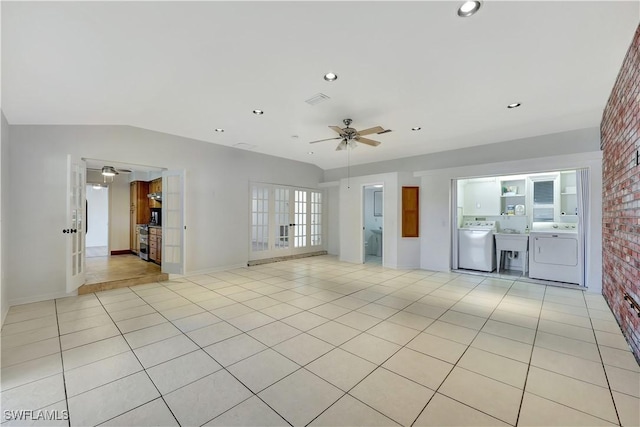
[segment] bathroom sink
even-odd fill
[[[382,234],[382,230],[380,229],[372,229],[371,231],[375,234]]]

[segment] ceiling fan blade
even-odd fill
[[[385,129],[387,130],[383,130],[379,132],[376,133],[378,134],[382,134],[392,132],[392,130],[390,129]]]
[[[337,126],[329,126],[329,128],[330,128],[336,132],[340,135],[343,135],[344,133],[343,129]]]
[[[377,146],[381,144],[381,142],[365,138],[359,137],[355,137],[357,138],[354,138],[357,142],[372,146]]]
[[[334,137],[336,138],[331,138],[318,140],[309,142],[310,144],[326,141],[331,140],[335,140],[343,138],[341,137]]]
[[[360,136],[368,135],[376,133],[376,134],[385,131],[383,130],[385,129],[380,126],[376,126],[361,131],[357,131]]]

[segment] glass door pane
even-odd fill
[[[311,211],[310,212],[310,246],[318,246],[322,245],[322,193],[313,191],[309,193],[311,197],[310,204]]]
[[[252,252],[256,252],[267,251],[269,248],[269,194],[270,192],[268,187],[256,186],[252,186],[251,211],[251,248]]]
[[[286,188],[274,188],[274,206],[275,226],[276,238],[274,247],[279,250],[288,249],[290,248],[289,236],[290,230],[290,191]]]
[[[295,248],[307,247],[307,191],[303,190],[295,190],[294,219],[295,217],[294,226],[295,230],[294,245]]]

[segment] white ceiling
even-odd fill
[[[308,145],[308,141],[336,136],[327,125],[342,125],[342,118],[352,118],[357,129],[380,125],[394,132],[371,137],[383,142],[379,147],[360,146],[350,154],[353,165],[599,125],[602,111],[640,18],[640,2],[589,1],[505,2],[487,0],[475,17],[457,18],[456,11],[461,2],[99,2],[2,2],[2,108],[10,124],[119,124],[135,126],[230,146],[239,143],[254,145],[253,151],[314,163],[324,169],[345,166],[347,153],[334,151],[337,141]],[[312,107],[303,101],[321,92],[331,99]],[[329,70],[340,75],[332,84],[322,79]],[[508,111],[506,104],[521,101],[522,107]],[[256,107],[266,112],[260,117],[251,113]],[[423,129],[412,133],[413,125]]]

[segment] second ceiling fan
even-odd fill
[[[386,130],[380,126],[373,127],[360,131],[350,127],[352,120],[350,119],[344,119],[345,128],[341,128],[337,126],[328,126],[340,135],[338,137],[323,139],[310,142],[311,144],[330,140],[342,140],[336,148],[336,151],[348,149],[348,147],[355,148],[357,142],[372,146],[378,146],[382,142],[362,137],[366,135],[390,133],[392,130]]]

